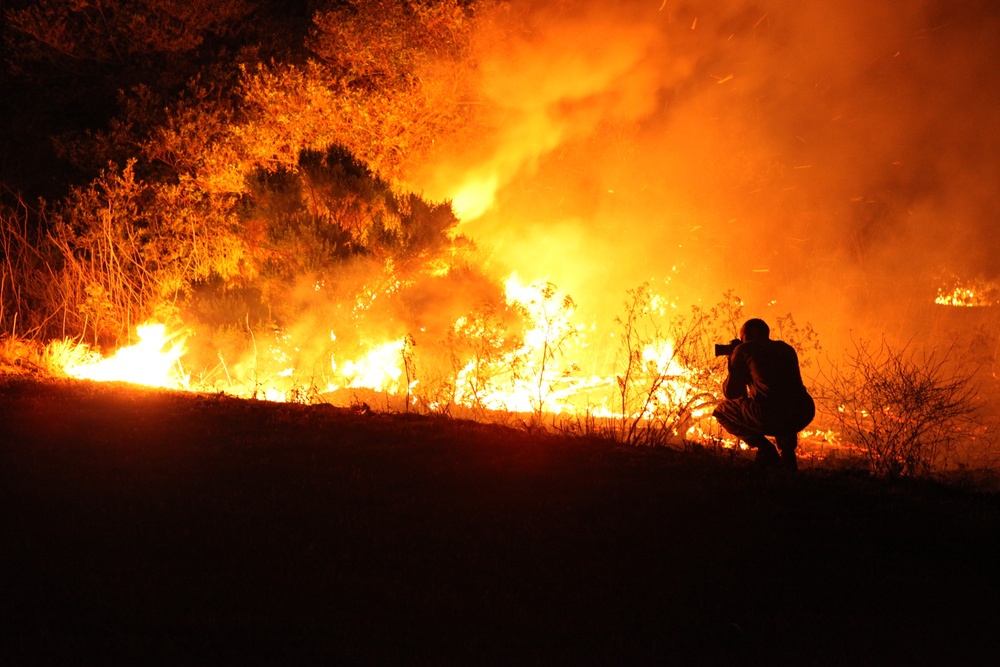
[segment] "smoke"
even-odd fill
[[[472,134],[442,141],[432,163],[413,178],[429,197],[453,200],[467,234],[526,279],[551,280],[601,317],[620,305],[626,290],[645,280],[668,281],[678,303],[712,304],[729,287],[746,300],[748,312],[765,318],[791,312],[832,338],[874,327],[905,329],[933,298],[943,276],[996,276],[1000,128],[995,121],[1000,95],[994,68],[1000,54],[1000,13],[988,2],[911,2],[851,3],[634,0],[628,2],[513,0],[489,18],[476,41],[479,79]]]

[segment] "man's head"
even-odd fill
[[[744,342],[755,340],[765,340],[769,339],[769,326],[762,319],[754,318],[746,321],[742,326],[740,332],[740,339]]]

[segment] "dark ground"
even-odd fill
[[[0,380],[0,611],[2,664],[728,664],[996,664],[1000,641],[1000,564],[994,544],[1000,525],[999,497],[924,482],[892,485],[841,472],[806,470],[796,476],[755,472],[746,462],[696,453],[629,449],[438,418],[361,414],[329,407],[306,407],[142,390],[118,385]]]

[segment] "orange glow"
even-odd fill
[[[493,205],[498,184],[495,175],[481,178],[468,180],[454,195],[452,206],[456,216],[463,221],[473,220],[480,217]]]
[[[348,388],[367,388],[392,393],[398,393],[400,389],[399,380],[403,376],[402,357],[405,342],[403,339],[382,344],[375,347],[359,359],[344,362],[339,369],[335,360],[331,360],[332,369],[342,375]],[[332,383],[327,390],[334,390],[340,387]]]

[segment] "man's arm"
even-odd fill
[[[747,387],[751,380],[750,376],[749,369],[745,355],[741,355],[738,347],[733,352],[729,359],[728,366],[728,375],[723,382],[723,393],[726,399],[733,399],[742,398],[747,396]]]

